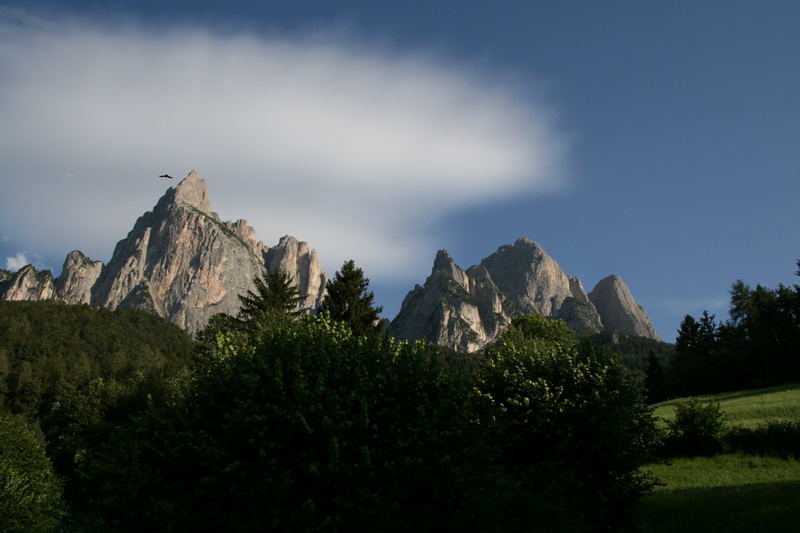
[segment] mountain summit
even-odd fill
[[[140,216],[126,238],[118,242],[108,265],[91,260],[79,251],[69,252],[59,279],[54,281],[49,271],[36,272],[31,265],[19,270],[7,283],[1,298],[8,300],[32,300],[55,299],[71,303],[85,303],[110,309],[131,308],[148,310],[178,325],[194,336],[215,313],[237,314],[240,306],[239,295],[254,289],[253,279],[263,273],[265,268],[282,268],[288,272],[303,297],[303,308],[316,309],[321,301],[327,279],[319,264],[315,251],[293,237],[286,236],[272,249],[255,240],[255,231],[245,220],[223,221],[212,210],[205,182],[194,169],[179,183],[164,194],[153,209]]]
[[[634,300],[628,288],[617,275],[605,278],[588,296],[577,278],[567,275],[539,244],[522,237],[513,244],[499,247],[497,251],[464,272],[443,249],[437,253],[431,273],[422,287],[417,285],[404,299],[399,313],[390,325],[390,333],[397,337],[409,339],[425,338],[438,344],[462,351],[475,351],[489,343],[516,317],[532,313],[563,319],[571,328],[594,332],[613,329],[636,335],[659,339],[645,312]]]

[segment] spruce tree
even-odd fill
[[[239,314],[239,319],[246,329],[259,329],[272,314],[286,314],[298,317],[304,311],[300,309],[301,299],[297,287],[293,285],[289,274],[281,268],[273,270],[269,270],[261,277],[253,278],[256,286],[256,292],[248,290],[246,295],[239,296],[242,305]]]
[[[340,271],[337,271],[333,280],[329,280],[326,286],[327,294],[320,308],[320,312],[329,312],[332,319],[347,323],[355,335],[361,335],[380,332],[384,327],[379,317],[382,307],[374,307],[374,294],[367,291],[369,279],[365,277],[362,269],[355,266],[354,260],[348,260],[343,265]]]

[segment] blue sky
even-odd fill
[[[76,247],[104,261],[140,213],[153,206],[166,184],[149,177],[167,171],[180,175],[197,166],[208,182],[212,203],[224,218],[247,218],[268,245],[287,232],[310,242],[331,274],[348,256],[363,265],[386,315],[393,318],[406,292],[428,274],[436,249],[445,247],[464,268],[522,235],[539,242],[569,274],[579,276],[587,290],[609,273],[621,274],[664,338],[671,341],[683,315],[707,310],[726,317],[728,287],[735,279],[772,286],[796,282],[794,262],[800,255],[800,151],[800,5],[796,2],[291,2],[54,2],[0,3],[0,108],[7,119],[0,126],[0,260],[15,266],[17,254],[57,273],[67,252]],[[355,191],[375,207],[357,215],[359,204],[347,199]],[[227,121],[225,117],[247,117],[248,108],[260,110],[266,119]],[[153,124],[136,117],[162,117],[165,109],[174,122]],[[217,131],[212,140],[202,134],[206,126]],[[269,147],[251,141],[262,134]]]

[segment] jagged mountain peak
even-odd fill
[[[565,320],[570,327],[581,330],[600,332],[604,327],[604,318],[586,293],[578,279],[566,274],[538,243],[523,237],[510,244],[502,245],[493,253],[465,271],[459,267],[445,250],[438,251],[431,274],[421,288],[418,284],[404,300],[400,311],[391,324],[390,332],[401,338],[414,339],[425,337],[433,342],[464,351],[473,351],[479,349],[492,340],[517,316],[535,313]],[[656,338],[654,330],[634,329],[629,325],[617,329],[635,334]],[[629,292],[615,290],[619,297],[634,302]]]
[[[455,265],[455,261],[446,249],[441,249],[437,251],[434,261],[432,269],[432,273],[438,271],[450,272]]]
[[[108,265],[91,260],[79,251],[70,252],[65,261],[61,276],[54,283],[48,271],[37,273],[33,267],[24,268],[2,285],[3,299],[56,299],[72,303],[87,303],[100,307],[145,309],[162,316],[195,335],[215,313],[237,314],[240,306],[239,296],[255,288],[253,280],[263,274],[265,266],[279,263],[295,280],[304,297],[303,308],[316,309],[324,294],[326,278],[313,251],[303,242],[288,236],[271,250],[255,239],[255,231],[243,218],[235,222],[223,221],[212,210],[205,181],[195,169],[175,186],[168,189],[153,209],[139,217],[127,237],[118,242]]]
[[[49,300],[55,298],[55,287],[51,272],[48,270],[39,271],[31,264],[27,264],[21,268],[11,276],[11,279],[7,281],[2,294],[2,299],[11,301],[28,300]]]
[[[201,178],[198,170],[191,170],[189,174],[174,187],[174,201],[178,203],[193,207],[205,213],[212,213],[212,208],[208,198],[208,193],[205,180]]]

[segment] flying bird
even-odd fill
[[[161,178],[165,178],[174,179],[173,177],[167,174],[165,174],[158,176]]]

